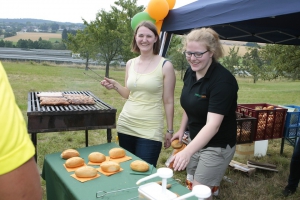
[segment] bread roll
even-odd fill
[[[121,158],[125,156],[126,154],[125,150],[121,148],[112,148],[109,152],[110,159],[111,158]]]
[[[81,167],[75,170],[75,175],[80,178],[91,178],[96,176],[97,174],[97,170],[94,168],[90,166],[84,166],[82,167]]]
[[[68,159],[67,159],[65,163],[65,166],[69,168],[73,168],[83,166],[84,164],[84,159],[83,159],[80,157],[73,157]]]
[[[79,157],[80,155],[80,154],[77,150],[73,149],[68,149],[66,150],[61,153],[61,158],[66,159],[68,159],[72,157]]]
[[[106,156],[103,154],[99,152],[93,152],[91,153],[90,153],[88,157],[89,161],[97,163],[101,163],[105,161],[106,161]]]
[[[178,149],[182,147],[183,143],[181,142],[177,139],[175,140],[173,140],[171,144],[171,145],[174,149]]]
[[[119,163],[112,161],[106,161],[104,162],[100,165],[101,169],[105,172],[111,172],[109,173],[113,172],[116,172],[120,170],[120,166]]]
[[[130,167],[132,170],[140,172],[145,172],[149,170],[149,166],[147,162],[140,160],[136,160],[132,162],[131,161]]]

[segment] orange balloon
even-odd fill
[[[155,19],[156,21],[163,20],[167,15],[169,11],[169,5],[166,0],[151,0],[149,1],[147,9],[149,14],[151,18]]]
[[[169,10],[173,9],[175,5],[176,1],[177,0],[166,0],[169,6]]]
[[[158,36],[160,33],[163,22],[163,20],[158,20],[160,21],[156,21],[155,25],[156,25]]]

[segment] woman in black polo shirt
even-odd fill
[[[182,108],[184,109],[180,128],[171,139],[181,139],[187,126],[189,127],[190,135],[192,140],[186,148],[175,155],[174,162],[174,170],[178,171],[186,168],[188,176],[191,180],[193,186],[201,184],[208,186],[212,189],[218,187],[230,162],[233,157],[235,150],[237,125],[236,124],[236,114],[235,114],[237,103],[238,84],[234,76],[217,61],[223,54],[223,49],[218,34],[210,28],[200,28],[192,31],[185,36],[184,47],[184,53],[190,66],[187,70],[184,76],[184,84],[180,100]]]

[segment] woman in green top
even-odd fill
[[[156,166],[163,140],[165,147],[169,147],[173,131],[174,103],[175,74],[172,63],[166,60],[159,55],[160,41],[155,25],[151,22],[145,21],[138,25],[135,31],[132,43],[132,51],[140,54],[139,56],[129,60],[126,65],[125,86],[112,79],[106,78],[100,83],[108,89],[114,89],[123,97],[127,99],[118,120],[117,128],[120,146],[124,148],[152,165]],[[164,139],[163,139],[164,121],[164,115],[166,116],[167,132]]]

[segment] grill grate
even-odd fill
[[[110,106],[106,103],[102,101],[89,91],[67,91],[62,94],[78,94],[90,96],[94,99],[95,103],[94,105],[70,105],[42,106],[40,104],[40,98],[36,95],[41,92],[30,92],[28,95],[28,107],[27,111],[28,121],[28,133],[65,131],[72,130],[102,129],[105,128],[116,128],[116,109]]]
[[[95,111],[99,112],[115,110],[113,108],[101,100],[89,91],[65,91],[67,92],[63,92],[63,94],[79,94],[89,96],[93,98],[96,104],[92,105],[67,105],[47,106],[41,106],[39,97],[36,95],[40,93],[41,92],[30,92],[28,95],[28,106],[27,113],[28,115],[33,114],[41,114],[46,112],[49,113],[53,113],[62,112],[66,113],[70,112],[74,113],[75,112],[91,112]]]

